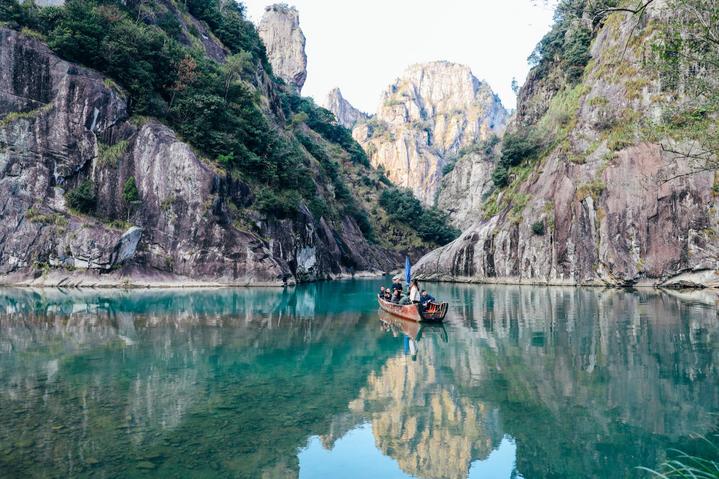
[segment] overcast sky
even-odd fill
[[[410,64],[436,60],[446,60],[469,65],[476,77],[487,81],[508,108],[514,108],[516,101],[510,85],[514,76],[521,85],[528,71],[527,58],[536,44],[551,26],[552,9],[542,1],[520,0],[293,0],[286,3],[296,6],[300,14],[300,25],[307,39],[308,75],[302,94],[313,97],[317,103],[324,104],[327,93],[335,86],[340,87],[344,96],[355,106],[372,114],[376,111],[382,91]],[[258,23],[267,4],[268,0],[242,0],[252,21]]]

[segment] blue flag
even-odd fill
[[[406,283],[409,287],[411,280],[411,265],[409,256],[406,256],[405,267],[405,277]]]

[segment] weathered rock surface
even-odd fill
[[[348,101],[344,98],[339,88],[335,88],[329,92],[325,107],[333,113],[337,119],[338,122],[350,130],[360,121],[369,119],[369,115],[357,109]]]
[[[299,25],[299,13],[294,7],[290,7],[285,4],[276,4],[265,7],[265,12],[258,28],[258,32],[266,47],[268,57],[274,73],[296,89],[299,94],[305,82],[307,73],[307,58],[305,52],[305,37]]]
[[[171,282],[226,284],[280,284],[287,280],[311,280],[344,276],[357,271],[378,271],[391,269],[397,258],[367,243],[353,219],[345,218],[341,227],[331,227],[308,212],[296,219],[280,221],[256,215],[261,235],[237,229],[228,213],[231,204],[244,208],[254,201],[249,188],[201,159],[167,127],[155,121],[129,121],[124,94],[96,72],[60,60],[42,44],[11,30],[0,29],[0,220],[0,273],[6,282],[42,284],[77,283],[107,284],[120,281],[167,284]],[[97,203],[96,218],[76,213],[67,207],[64,192],[88,179],[92,181]],[[129,178],[134,176],[141,201],[128,205],[123,197],[123,186]],[[100,146],[121,144],[125,146],[116,161],[108,162],[99,154]],[[125,218],[134,223],[133,227],[106,222],[99,218]]]
[[[644,141],[637,134],[629,146],[609,144],[613,134],[632,139],[632,118],[654,116],[658,107],[653,98],[661,94],[659,83],[641,76],[641,53],[629,49],[618,66],[616,52],[622,50],[633,30],[634,23],[630,20],[608,22],[599,33],[592,46],[592,59],[581,83],[568,92],[536,82],[553,82],[552,72],[544,80],[532,73],[520,96],[516,129],[536,125],[540,117],[549,131],[559,103],[569,104],[576,95],[576,110],[569,113],[573,123],[565,141],[537,163],[527,180],[499,195],[495,201],[506,206],[487,221],[475,215],[476,223],[452,243],[425,256],[414,269],[423,277],[460,281],[573,284],[719,286],[719,245],[715,239],[719,228],[719,207],[716,191],[717,180],[713,171],[699,171],[691,161],[665,151],[660,144]],[[641,92],[632,91],[633,85],[641,85]],[[665,138],[660,142],[671,144],[671,139]],[[628,73],[607,74],[615,70]],[[511,195],[507,202],[501,195]]]
[[[482,206],[493,189],[492,173],[496,164],[481,153],[474,152],[463,156],[458,159],[452,171],[443,176],[439,189],[436,206],[441,210],[448,213],[452,225],[464,231],[482,218]]]
[[[384,92],[378,112],[370,121],[360,123],[353,129],[353,136],[365,148],[373,165],[384,168],[388,177],[398,185],[410,188],[420,200],[429,205],[433,205],[442,175],[442,168],[453,155],[457,155],[461,149],[496,134],[502,135],[509,115],[486,82],[478,80],[467,66],[444,62],[433,62],[411,66]]]

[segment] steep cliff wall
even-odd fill
[[[439,187],[436,206],[448,214],[452,225],[460,229],[465,230],[481,219],[483,206],[492,192],[494,187],[492,175],[495,165],[492,156],[493,149],[490,144],[460,156],[451,167],[451,171],[447,172],[442,178]]]
[[[100,284],[121,282],[148,284],[175,281],[233,284],[280,284],[284,281],[307,280],[335,277],[357,271],[391,269],[398,260],[395,254],[368,244],[354,219],[347,217],[331,224],[301,205],[299,214],[288,219],[279,219],[247,208],[245,215],[250,225],[239,223],[235,212],[256,202],[251,187],[202,157],[165,125],[143,118],[128,118],[127,94],[112,82],[93,71],[59,59],[44,44],[8,29],[0,29],[0,211],[0,273],[6,282],[45,284]],[[96,205],[94,216],[79,213],[68,207],[66,192],[91,183]],[[137,189],[137,200],[129,199],[125,190],[131,177]]]
[[[410,66],[384,93],[377,113],[370,121],[360,123],[353,129],[353,136],[365,149],[373,165],[383,167],[388,177],[396,184],[410,188],[426,205],[434,205],[444,165],[462,149],[504,131],[508,116],[500,101],[486,82],[478,80],[466,66],[445,62],[434,62]]]
[[[719,285],[719,246],[715,240],[719,227],[715,172],[699,167],[687,157],[669,152],[683,145],[670,131],[645,126],[683,98],[676,85],[673,89],[646,69],[658,23],[664,21],[656,4],[642,18],[618,12],[609,16],[604,24],[595,26],[585,68],[576,74],[576,83],[565,79],[569,74],[561,65],[544,62],[533,70],[520,93],[517,118],[510,131],[516,136],[511,149],[523,152],[505,176],[507,186],[496,189],[483,203],[481,216],[473,212],[475,222],[456,241],[425,256],[415,268],[425,278],[465,281],[531,283],[638,285]],[[591,24],[592,18],[586,15],[576,23]],[[505,136],[504,149],[509,150]]]
[[[266,47],[268,58],[272,66],[273,72],[294,88],[299,93],[304,85],[307,74],[307,57],[305,53],[305,37],[299,25],[299,12],[293,7],[289,7],[285,4],[275,4],[266,7],[264,14],[258,28],[258,32]]]

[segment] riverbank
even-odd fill
[[[616,278],[608,278],[603,281],[598,280],[582,281],[556,279],[543,280],[535,278],[499,277],[477,277],[457,276],[441,274],[417,274],[417,280],[428,282],[442,282],[476,284],[520,285],[535,286],[564,286],[587,287],[653,288],[668,289],[714,289],[719,290],[719,271],[711,270],[684,272],[668,278],[643,278],[633,283]]]
[[[272,281],[262,281],[252,277],[247,277],[240,280],[229,278],[217,278],[211,279],[195,278],[139,268],[124,268],[120,270],[101,273],[87,270],[79,271],[58,270],[38,271],[27,273],[14,273],[0,277],[0,287],[65,288],[105,288],[112,289],[175,288],[179,289],[194,288],[262,287],[292,287],[298,284],[293,277]],[[323,281],[333,281],[357,278],[376,278],[381,277],[390,273],[378,270],[376,271],[360,271],[353,274],[343,273],[319,279]]]

